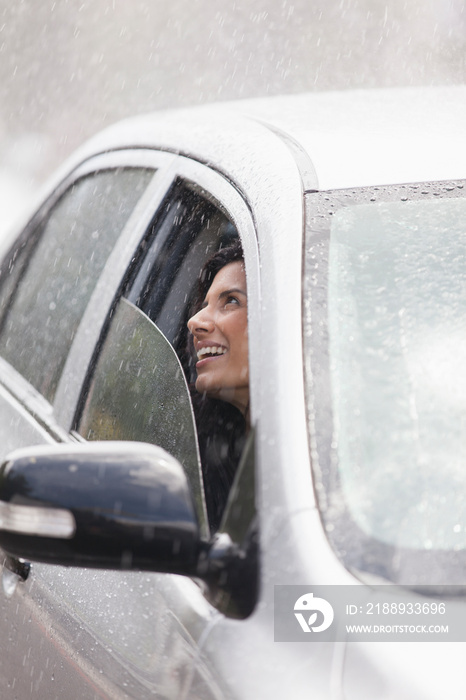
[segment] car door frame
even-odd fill
[[[183,156],[174,158],[167,154],[154,151],[166,161],[165,168],[158,171],[130,218],[105,266],[82,318],[65,364],[54,401],[54,413],[58,422],[66,431],[72,431],[76,412],[94,353],[101,337],[101,332],[122,287],[125,274],[129,264],[136,254],[142,239],[157,210],[167,196],[170,189],[177,179],[186,180],[195,184],[198,191],[227,214],[239,232],[244,250],[248,285],[249,311],[249,325],[252,345],[260,340],[260,306],[259,257],[254,223],[251,212],[244,198],[223,176],[202,164]],[[253,371],[251,378],[252,394],[258,381]],[[254,406],[252,405],[252,416],[254,419]]]

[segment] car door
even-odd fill
[[[128,244],[126,232],[120,237],[90,296],[70,349],[62,363],[63,371],[54,383],[53,406],[56,423],[69,440],[118,439],[151,442],[165,447],[185,466],[200,513],[205,509],[196,433],[186,381],[179,358],[186,341],[186,323],[190,298],[203,262],[215,248],[241,233],[246,252],[251,290],[257,289],[257,278],[254,230],[246,205],[233,188],[220,176],[187,159],[179,158],[158,179],[156,174],[140,207],[140,230]],[[27,582],[15,585],[9,572],[8,624],[16,625],[11,610],[20,595],[36,635],[26,666],[34,697],[50,698],[50,687],[58,696],[101,697],[191,697],[190,688],[204,698],[217,696],[216,685],[207,667],[195,663],[200,640],[221,613],[204,596],[204,590],[196,580],[162,574],[109,572],[35,565]],[[17,663],[25,644],[25,613],[21,613],[20,633],[15,636],[8,675],[10,685],[23,675]],[[207,519],[200,524],[207,539]],[[42,673],[45,661],[50,672]]]

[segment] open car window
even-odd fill
[[[75,428],[87,440],[121,439],[148,442],[161,446],[178,459],[185,469],[200,511],[207,512],[211,528],[218,527],[244,443],[243,419],[238,410],[225,402],[218,401],[213,415],[205,410],[205,400],[194,390],[195,362],[186,323],[193,312],[193,306],[203,265],[214,252],[237,239],[238,233],[229,218],[209,196],[191,183],[178,180],[157,213],[144,239],[124,287],[123,294],[113,311],[83,396]],[[241,426],[235,432],[234,424]]]

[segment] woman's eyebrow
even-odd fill
[[[247,296],[247,295],[245,291],[239,288],[231,288],[233,289],[226,290],[220,293],[218,299],[222,299],[232,294],[237,293]]]
[[[239,288],[231,288],[233,289],[226,290],[222,292],[218,295],[218,299],[221,300],[230,295],[235,293],[239,293],[247,298],[247,293],[243,290]],[[208,305],[207,298],[205,298],[201,305],[201,309],[205,309]]]

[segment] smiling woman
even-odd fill
[[[248,411],[249,396],[247,306],[246,277],[240,244],[235,245],[220,251],[208,262],[204,271],[204,285],[210,284],[200,310],[187,322],[194,339],[194,346],[198,360],[196,367],[197,374],[196,389],[201,393],[227,401],[235,406],[245,415]],[[215,273],[219,263],[224,265]]]
[[[197,394],[193,398],[196,414],[209,520],[213,530],[218,527],[243,446],[249,423],[249,386],[247,296],[245,268],[241,243],[237,242],[218,251],[205,265],[201,274],[197,305],[198,311],[188,320],[188,327],[191,334],[197,359],[195,388]]]

